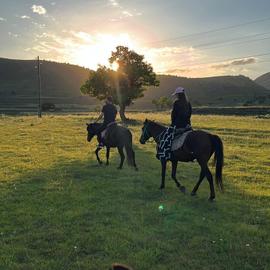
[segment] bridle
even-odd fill
[[[147,142],[145,141],[152,142],[158,142],[160,138],[164,132],[163,130],[159,135],[158,135],[155,137],[151,135],[147,129],[147,128],[149,125],[149,123],[145,123],[147,124],[143,127],[143,132],[142,136],[144,141]],[[149,137],[146,141],[145,136],[145,135]],[[150,138],[153,137],[153,140],[151,141],[148,139]]]

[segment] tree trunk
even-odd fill
[[[126,118],[125,114],[125,110],[126,106],[124,105],[120,105],[120,110],[119,111],[120,117],[123,122],[127,122],[128,119]]]

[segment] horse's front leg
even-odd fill
[[[118,151],[121,159],[120,161],[120,165],[119,165],[118,169],[122,169],[124,160],[125,160],[125,155],[124,154],[123,147],[118,147]]]
[[[177,180],[176,175],[178,161],[174,161],[176,160],[172,161],[172,174],[171,176],[172,178],[175,182],[177,186],[181,192],[185,193],[186,191],[185,187],[181,185],[179,181]]]
[[[98,155],[99,152],[102,148],[98,146],[96,150],[95,151],[96,157],[98,161],[98,162],[101,166],[102,162],[99,157],[99,153]]]
[[[164,189],[165,187],[165,181],[166,171],[166,167],[167,161],[161,160],[162,172],[162,180],[161,182],[160,189]]]
[[[107,147],[106,150],[106,165],[109,165],[109,161],[110,151],[110,147]]]

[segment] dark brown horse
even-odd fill
[[[125,159],[124,150],[125,149],[127,156],[128,165],[133,166],[137,171],[137,166],[135,160],[135,154],[133,150],[132,143],[132,135],[129,129],[125,127],[121,126],[115,124],[115,125],[110,126],[107,130],[105,138],[104,137],[103,142],[107,149],[106,154],[107,161],[106,164],[109,165],[109,160],[110,148],[117,147],[121,160],[118,169],[122,169],[123,165]],[[99,130],[102,124],[98,123],[94,123],[90,124],[87,124],[87,130],[88,132],[87,139],[89,143],[93,137],[97,135]],[[95,151],[98,162],[102,164],[98,154],[101,148],[99,146]],[[101,139],[98,135],[99,144]]]
[[[196,159],[199,164],[201,168],[199,179],[197,183],[193,189],[191,193],[192,196],[196,195],[196,193],[204,177],[206,177],[209,183],[210,189],[210,195],[209,200],[212,201],[215,199],[215,191],[213,182],[213,178],[208,166],[208,162],[211,157],[213,153],[215,153],[214,160],[216,167],[216,182],[220,190],[223,191],[222,175],[223,161],[224,156],[223,151],[223,144],[221,140],[217,135],[213,135],[204,131],[200,130],[190,132],[187,136],[186,139],[182,147],[172,152],[170,160],[172,164],[172,173],[171,175],[177,186],[182,192],[185,192],[185,187],[181,185],[176,176],[177,165],[178,161],[185,162],[192,161]],[[156,143],[159,144],[161,135],[166,129],[166,127],[157,123],[150,121],[146,119],[143,126],[142,130],[142,134],[140,139],[140,143],[143,144],[150,138],[153,137]],[[164,189],[165,187],[166,161],[162,160],[161,162],[162,168],[162,179],[160,189]]]

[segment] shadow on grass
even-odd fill
[[[260,241],[267,236],[267,223],[263,215],[258,214],[259,219],[254,217],[254,211],[250,205],[242,202],[243,196],[242,191],[217,196],[218,202],[210,204],[207,200],[209,190],[208,183],[204,182],[197,198],[184,195],[177,190],[173,181],[167,176],[167,186],[164,192],[158,190],[160,182],[160,166],[151,149],[135,148],[139,171],[135,172],[133,168],[124,167],[121,171],[116,169],[119,161],[118,153],[112,155],[110,166],[99,166],[95,160],[60,161],[52,167],[22,175],[18,179],[7,185],[1,192],[0,205],[1,245],[0,249],[1,259],[0,266],[5,269],[107,269],[112,262],[119,261],[131,265],[136,269],[153,269],[154,265],[160,269],[179,269],[180,264],[185,269],[204,267],[205,269],[215,261],[217,269],[240,269],[243,264],[262,270],[269,260],[266,250]],[[179,163],[179,176],[190,191],[197,180],[199,171],[194,163],[187,164]],[[255,195],[248,198],[252,201],[260,199]],[[252,253],[247,245],[252,245]],[[163,211],[158,209],[162,203]],[[230,261],[232,255],[237,259]]]

